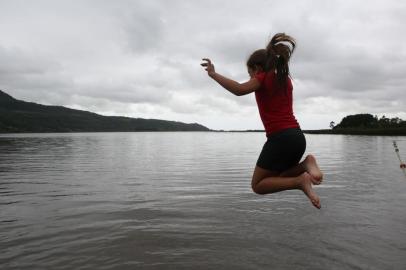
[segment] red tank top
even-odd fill
[[[261,84],[260,88],[255,91],[255,95],[261,119],[263,123],[267,136],[273,133],[290,128],[298,128],[299,125],[293,113],[292,104],[292,96],[293,86],[290,78],[288,78],[287,84],[281,86],[278,84],[276,74],[273,72],[263,72],[255,74],[255,77]]]

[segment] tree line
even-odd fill
[[[367,114],[358,114],[354,115],[345,116],[340,123],[336,125],[332,121],[329,126],[333,129],[357,128],[369,129],[396,128],[406,128],[406,122],[399,117],[389,118],[384,115],[379,119],[377,115]]]

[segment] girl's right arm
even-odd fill
[[[206,68],[205,69],[210,77],[216,81],[218,83],[224,88],[234,94],[238,96],[246,95],[255,91],[260,87],[260,82],[254,77],[249,80],[249,81],[242,83],[237,82],[224,76],[220,74],[215,72],[215,70],[214,66],[208,58],[204,58],[203,61],[206,61],[200,65]]]

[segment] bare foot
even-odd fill
[[[318,166],[315,157],[312,155],[308,155],[303,162],[303,164],[306,170],[312,177],[312,183],[316,185],[318,185],[322,182],[323,176],[323,175]]]
[[[305,172],[300,176],[300,183],[301,189],[309,199],[314,206],[319,209],[321,208],[320,200],[318,196],[315,192],[312,187],[312,177],[309,173]]]

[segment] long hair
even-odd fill
[[[289,61],[292,54],[294,50],[296,45],[296,41],[291,37],[283,33],[276,33],[272,38],[266,47],[266,59],[264,69],[265,71],[269,71],[275,69],[277,76],[279,82],[282,83],[286,82],[286,78],[290,75],[289,70]],[[290,43],[291,47],[286,44],[286,43]]]

